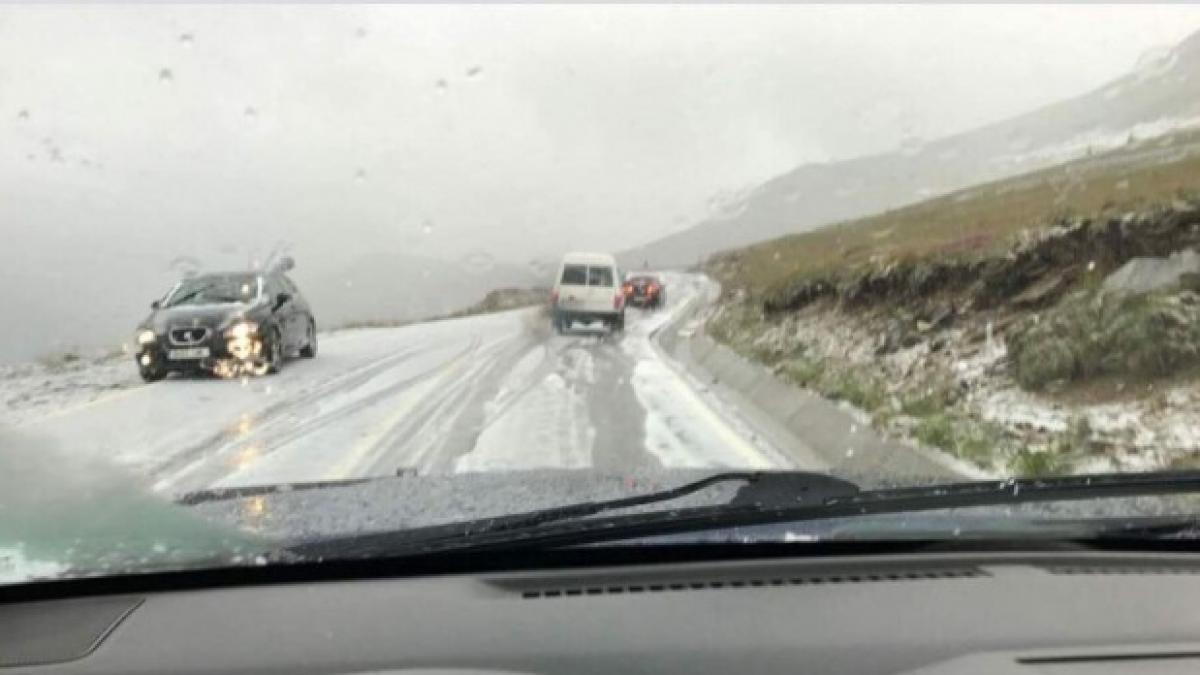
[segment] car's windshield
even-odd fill
[[[561,283],[565,285],[586,285],[588,276],[588,266],[580,264],[569,264],[564,266],[561,278]]]
[[[208,275],[184,280],[171,290],[161,304],[164,308],[182,305],[196,305],[230,303],[247,303],[257,298],[261,293],[262,285],[261,278],[253,274],[239,274],[218,276]]]
[[[475,520],[656,492],[721,472],[822,474],[870,490],[964,483],[1069,476],[1133,476],[1200,469],[1200,4],[476,4],[0,4],[0,581],[221,565],[283,564],[293,543]],[[1193,514],[1195,503],[1157,497],[1103,505],[1028,504],[961,521],[963,530],[1031,532],[1036,519]],[[637,508],[661,513],[726,504],[740,487],[732,484]],[[800,543],[829,531],[779,528],[753,536]],[[897,537],[899,516],[854,531]]]

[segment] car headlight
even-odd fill
[[[224,336],[229,339],[243,339],[251,337],[257,333],[258,327],[254,322],[242,321],[232,325],[225,331]]]
[[[151,344],[155,342],[157,338],[153,330],[143,330],[138,333],[136,339],[138,344],[143,346]]]

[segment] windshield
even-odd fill
[[[1013,499],[1044,477],[1185,475],[1200,463],[1200,5],[411,4],[50,4],[0,5],[0,308],[0,582],[197,567],[284,564],[294,542],[421,528],[654,493],[720,473],[820,474],[867,491],[989,481]],[[967,532],[1034,532],[1037,519],[1194,515],[1195,502],[1158,496],[1089,505],[1073,483],[1074,507],[1045,503],[937,516]],[[730,506],[738,483],[638,505],[639,513]],[[886,540],[909,513],[853,530]],[[828,536],[783,528],[754,530],[759,538]],[[587,513],[588,522],[628,513],[616,507]]]
[[[166,297],[161,303],[163,307],[172,307],[180,305],[197,305],[231,303],[248,303],[261,295],[262,281],[257,275],[206,276],[189,279],[179,283]]]

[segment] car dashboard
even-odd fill
[[[1061,675],[1200,672],[1200,564],[1191,553],[1070,551],[999,551],[796,557],[572,566],[560,569],[436,574],[397,574],[368,579],[298,579],[277,583],[218,585],[159,583],[149,590],[38,598],[7,591],[0,606],[0,675],[59,673],[355,673],[498,672],[509,673],[1017,673]]]

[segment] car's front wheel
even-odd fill
[[[270,338],[266,345],[266,356],[264,357],[263,370],[266,374],[273,374],[277,373],[281,370],[284,359],[283,343],[282,336],[277,329],[271,333]]]
[[[141,378],[144,382],[151,383],[159,381],[165,378],[167,374],[166,370],[154,367],[147,367],[139,366],[138,370]]]
[[[307,331],[307,341],[304,347],[300,348],[299,355],[304,358],[315,358],[318,347],[318,339],[314,321],[310,319]]]

